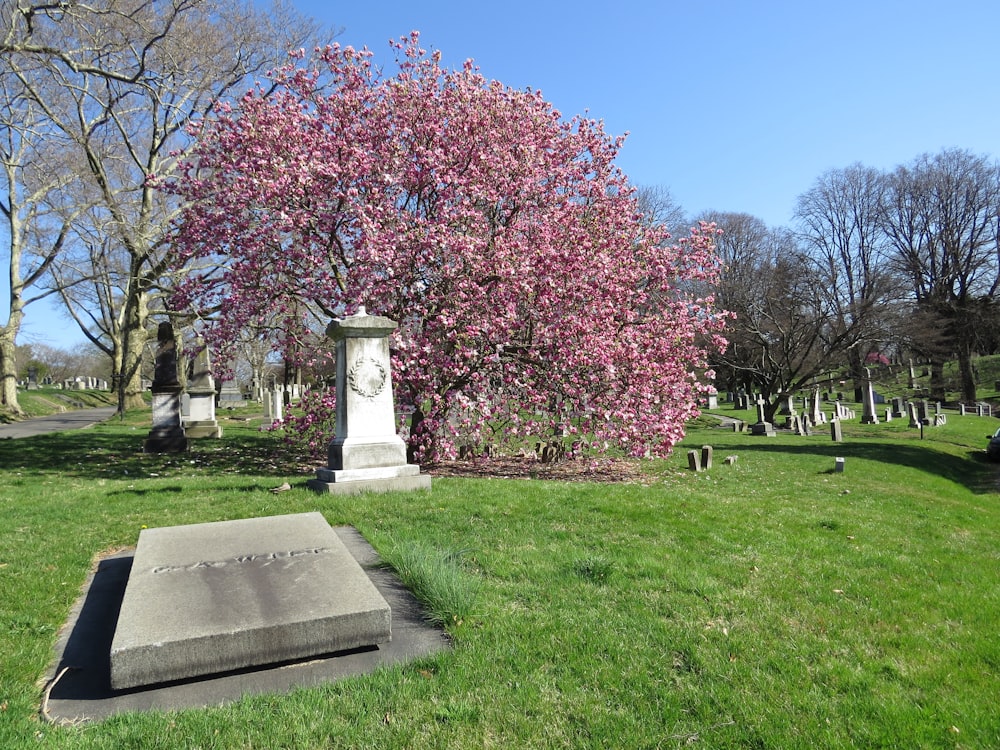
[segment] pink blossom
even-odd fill
[[[214,315],[205,337],[222,349],[249,325],[281,319],[283,355],[303,361],[330,353],[321,333],[330,317],[352,312],[359,304],[400,322],[392,341],[393,378],[400,409],[409,414],[409,448],[425,458],[448,456],[462,442],[495,442],[506,436],[550,435],[557,427],[638,456],[669,454],[704,389],[706,350],[726,346],[720,333],[728,315],[686,290],[717,275],[713,225],[702,225],[672,245],[664,228],[643,223],[632,187],[613,161],[624,140],[605,134],[602,122],[577,116],[566,120],[537,92],[517,91],[484,78],[471,62],[458,70],[442,69],[438,52],[427,56],[414,33],[394,43],[398,55],[396,75],[384,75],[371,64],[371,53],[333,45],[318,53],[315,70],[296,60],[273,77],[274,88],[259,86],[203,124],[193,156],[180,178],[166,186],[188,202],[173,238],[186,274],[172,305]],[[305,401],[307,416],[289,417],[283,428],[306,446],[325,446],[334,410],[329,392],[316,390]]]

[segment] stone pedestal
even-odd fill
[[[430,489],[430,477],[420,473],[418,466],[407,464],[405,442],[395,433],[395,416],[390,368],[388,336],[397,328],[396,322],[381,316],[368,316],[362,306],[356,315],[331,322],[326,333],[335,342],[337,367],[336,430],[328,452],[328,466],[317,470],[317,477],[309,481],[309,487],[319,492],[340,493],[421,489]]]
[[[223,431],[216,420],[215,409],[216,390],[210,362],[209,351],[203,340],[199,339],[197,343],[201,348],[195,358],[188,382],[187,394],[189,398],[189,407],[188,416],[183,422],[187,438],[222,438]]]

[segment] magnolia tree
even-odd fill
[[[318,55],[318,71],[292,65],[199,128],[194,156],[179,178],[165,186],[191,201],[175,233],[179,264],[215,260],[215,270],[190,273],[173,304],[217,312],[206,335],[218,348],[238,339],[238,331],[277,314],[284,320],[284,354],[306,361],[329,353],[329,344],[308,344],[319,323],[364,307],[401,323],[392,340],[393,376],[401,410],[408,414],[410,454],[423,460],[453,455],[457,438],[474,443],[496,433],[518,438],[568,432],[639,455],[665,455],[683,435],[684,421],[696,415],[707,349],[719,349],[725,315],[694,293],[717,274],[713,227],[704,225],[674,244],[665,229],[642,219],[633,189],[613,162],[623,140],[606,135],[600,122],[580,117],[565,120],[538,92],[516,91],[484,78],[470,62],[458,71],[441,68],[439,53],[426,54],[414,34],[395,44],[397,70],[390,76],[375,68],[370,52],[332,46]],[[293,424],[322,448],[331,405],[328,398],[314,398],[305,417]]]

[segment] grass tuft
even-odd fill
[[[470,550],[444,551],[421,542],[408,541],[404,542],[390,542],[387,550],[382,553],[384,561],[396,571],[402,581],[425,606],[430,621],[443,626],[457,626],[462,624],[474,614],[480,588],[479,581],[463,566],[463,560]]]

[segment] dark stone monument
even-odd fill
[[[701,449],[701,465],[704,470],[712,470],[714,448],[710,445],[703,445]]]
[[[143,446],[144,453],[158,453],[183,452],[188,449],[188,440],[181,423],[181,406],[180,402],[182,389],[177,377],[177,357],[176,342],[172,326],[168,321],[159,324],[157,337],[158,341],[152,390],[152,427]]]

